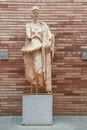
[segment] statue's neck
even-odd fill
[[[37,24],[39,22],[38,19],[34,19],[33,22],[35,24]]]

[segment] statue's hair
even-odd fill
[[[31,11],[35,10],[39,10],[39,7],[37,6],[33,6],[31,9]]]

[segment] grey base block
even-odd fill
[[[48,96],[48,94],[46,95],[23,95],[22,100],[22,124],[25,125],[52,125],[53,121],[53,115],[52,111],[53,105],[52,100],[53,102],[53,97],[50,93]]]

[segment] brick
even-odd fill
[[[71,114],[73,115],[78,114],[82,115],[87,114],[87,61],[82,61],[82,51],[87,51],[87,0],[50,0],[1,0],[0,3],[0,49],[8,49],[9,58],[8,61],[4,61],[0,60],[0,115],[22,115],[22,97],[23,93],[30,94],[30,84],[26,81],[24,73],[24,64],[22,54],[20,50],[24,44],[26,36],[25,35],[25,24],[30,21],[31,17],[30,16],[30,9],[34,4],[40,7],[41,12],[40,18],[46,22],[50,26],[51,30],[55,35],[55,55],[52,66],[52,72],[53,94],[53,111],[55,115],[60,114]],[[39,89],[39,92],[45,93],[44,87],[43,89]],[[34,90],[35,93],[35,87]]]

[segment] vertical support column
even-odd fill
[[[46,50],[45,53],[46,51],[46,91],[47,91],[49,92],[47,93],[52,92],[52,88],[51,75],[51,54],[50,50]]]

